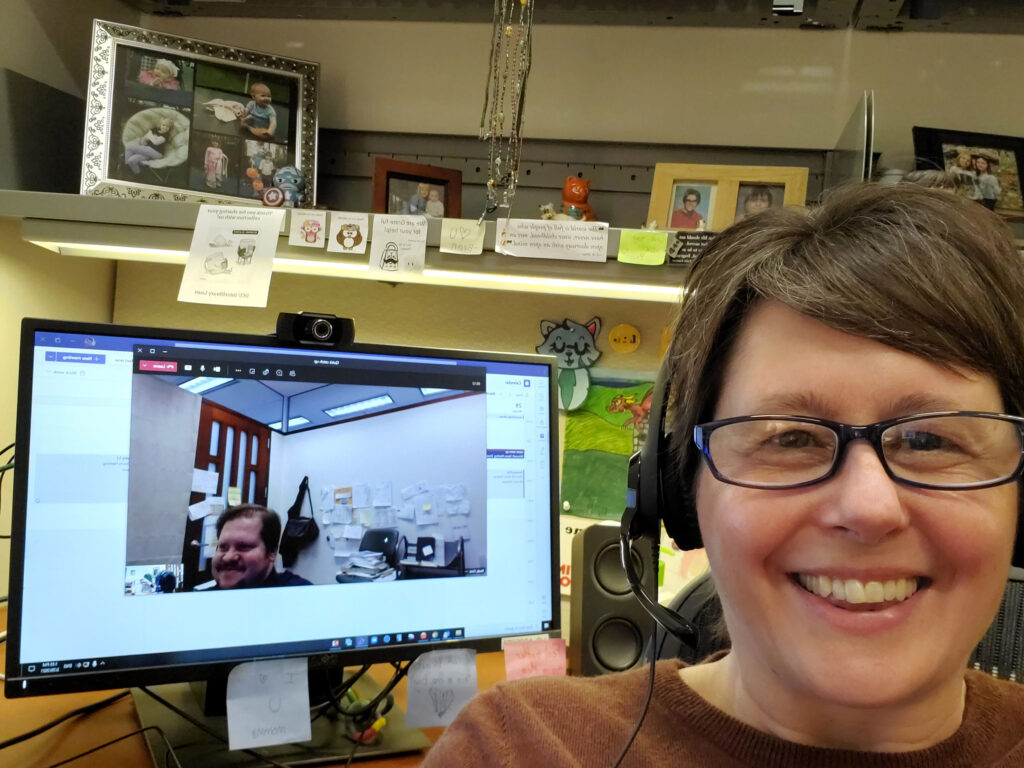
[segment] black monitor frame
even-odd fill
[[[270,336],[25,318],[21,328],[16,436],[11,542],[5,696],[12,698],[165,683],[197,681],[221,677],[239,663],[261,659],[307,656],[311,669],[343,667],[415,658],[420,653],[441,648],[470,648],[483,652],[500,650],[503,637],[498,636],[324,652],[240,653],[229,660],[220,659],[196,663],[144,664],[129,669],[95,670],[27,677],[20,670],[30,436],[34,335],[38,332],[50,332],[262,347],[287,351],[311,349]],[[546,366],[548,373],[549,463],[551,616],[544,630],[556,636],[560,628],[558,502],[557,360],[551,356],[353,343],[337,352],[397,355]],[[212,655],[234,649],[208,649]]]

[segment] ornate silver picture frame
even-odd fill
[[[184,38],[104,21],[94,20],[81,182],[81,194],[216,203],[261,202],[263,190],[272,185],[275,175],[291,166],[306,175],[306,205],[315,203],[319,64]]]

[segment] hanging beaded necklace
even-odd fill
[[[534,0],[495,0],[490,60],[480,127],[480,139],[489,142],[488,173],[485,209],[480,219],[500,207],[509,209],[516,189],[521,155],[523,112],[527,82],[531,61],[531,44]]]

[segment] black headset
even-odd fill
[[[668,364],[663,363],[658,373],[653,390],[647,435],[641,450],[630,457],[628,471],[626,507],[620,523],[620,555],[631,590],[646,611],[665,629],[687,645],[697,646],[698,629],[683,616],[664,607],[646,593],[630,553],[632,543],[641,538],[649,540],[656,560],[660,538],[660,528],[663,521],[668,534],[685,550],[703,547],[690,492],[679,476],[679,466],[671,445],[671,436],[664,430],[667,395],[671,376]]]

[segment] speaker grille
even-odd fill
[[[618,542],[603,547],[595,558],[594,567],[594,577],[597,583],[605,590],[615,595],[625,595],[631,591],[623,569]],[[643,561],[635,550],[631,548],[630,553],[634,565],[642,582],[644,570]]]
[[[598,662],[608,670],[619,671],[630,669],[639,661],[643,647],[643,639],[637,628],[632,622],[619,618],[613,618],[601,623],[594,632],[592,639],[592,647],[594,655]]]

